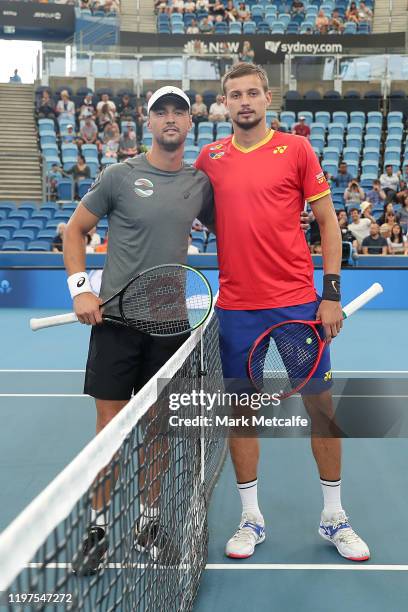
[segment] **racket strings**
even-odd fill
[[[285,395],[298,387],[310,374],[319,356],[319,341],[314,329],[309,325],[301,323],[289,323],[277,327],[259,343],[251,355],[250,366],[251,379],[257,389],[273,394]]]
[[[180,266],[162,266],[158,269],[149,271],[135,279],[124,291],[121,302],[122,315],[127,323],[138,328],[143,332],[158,335],[172,335],[186,332],[199,326],[205,318],[211,307],[211,297],[207,283],[199,272]]]

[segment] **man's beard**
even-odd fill
[[[156,139],[161,148],[168,152],[173,152],[177,150],[182,147],[183,147],[185,141],[185,137],[184,140],[181,135],[179,136],[181,137],[176,140],[170,141],[167,140],[163,137],[157,137]]]
[[[263,117],[258,117],[260,118],[256,118],[249,122],[240,122],[239,120],[235,120],[236,125],[242,129],[245,130],[249,130],[255,127],[260,124],[263,119]]]

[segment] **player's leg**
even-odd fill
[[[230,431],[229,446],[236,477],[238,490],[242,505],[242,515],[238,529],[232,538],[227,542],[226,549],[227,556],[235,558],[245,558],[252,555],[256,545],[264,541],[265,537],[265,531],[264,520],[258,504],[258,488],[257,472],[259,457],[259,444],[255,430],[251,436],[243,437],[241,431],[236,432],[233,427]],[[251,345],[256,338],[265,328],[258,311],[230,311],[217,309],[219,324],[220,352],[227,392],[238,392],[253,391],[248,383],[246,368],[247,355]]]

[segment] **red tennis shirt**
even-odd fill
[[[217,244],[220,278],[220,291],[217,305],[224,309],[251,310],[272,308],[303,304],[315,300],[313,265],[303,230],[300,226],[300,213],[304,208],[305,201],[312,202],[331,192],[315,153],[307,139],[295,135],[271,131],[264,140],[246,150],[234,142],[234,137],[225,138],[203,147],[195,165],[208,175],[214,189]]]

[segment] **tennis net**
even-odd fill
[[[94,611],[180,612],[192,609],[207,556],[207,508],[211,493],[226,455],[226,437],[215,428],[203,428],[199,437],[190,435],[181,428],[176,435],[166,435],[160,424],[161,409],[168,403],[169,391],[188,385],[190,389],[205,388],[206,381],[223,385],[218,346],[217,322],[214,313],[203,327],[195,331],[158,373],[13,522],[0,536],[0,582],[1,604],[10,610],[65,610]],[[85,539],[88,533],[95,496],[104,496],[102,517],[106,520],[105,555],[95,575],[81,575]],[[155,511],[152,518],[142,507],[150,505]],[[145,525],[145,537],[140,547],[140,533]],[[73,563],[77,573],[72,572]]]

